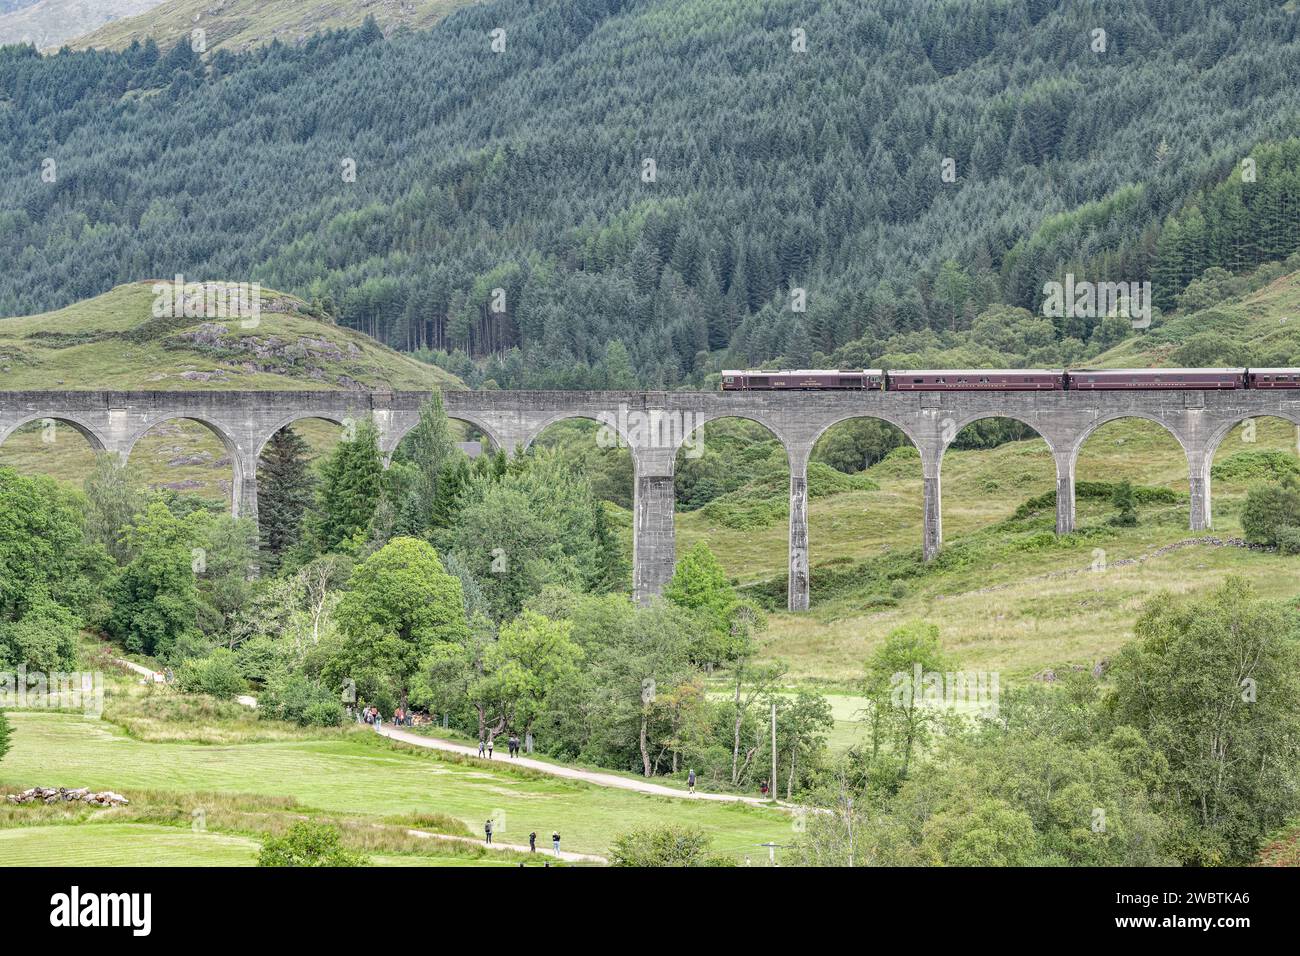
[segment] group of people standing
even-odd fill
[[[356,718],[358,722],[373,725],[383,726],[384,720],[378,707],[372,705],[367,707],[363,707],[356,711]],[[392,721],[395,726],[403,726],[410,727],[415,725],[415,711],[399,707],[394,710]]]
[[[490,736],[479,739],[478,752],[477,756],[492,759],[494,748],[494,739]],[[522,754],[522,744],[519,737],[515,734],[511,734],[508,738],[509,757],[514,758]]]
[[[485,822],[484,826],[485,838],[485,843],[489,845],[493,843],[494,826],[492,818],[488,818]],[[552,835],[552,845],[554,854],[559,857],[560,851],[561,834],[557,831],[554,831]],[[529,853],[536,853],[536,848],[537,834],[535,830],[529,833]]]

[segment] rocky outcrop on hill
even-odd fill
[[[35,787],[17,794],[11,794],[6,798],[10,804],[29,804],[36,803],[53,804],[61,802],[68,803],[77,802],[99,807],[122,806],[128,805],[129,801],[126,797],[111,791],[94,792],[87,788],[70,789],[66,788],[53,788]]]
[[[315,380],[332,379],[335,384],[345,387],[361,387],[353,378],[329,367],[358,360],[363,357],[363,350],[354,342],[338,343],[328,338],[302,335],[291,339],[276,335],[260,336],[232,334],[230,327],[212,322],[204,322],[195,328],[172,335],[166,341],[170,347],[193,350],[217,357],[231,364],[235,372],[306,375]],[[224,377],[224,372],[192,372],[193,376]]]

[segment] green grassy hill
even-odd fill
[[[153,38],[165,49],[197,28],[205,28],[208,49],[242,50],[277,40],[291,44],[323,30],[357,26],[372,14],[386,31],[399,25],[426,29],[452,11],[474,0],[299,0],[267,3],[263,0],[169,0],[144,13],[110,23],[76,39],[71,45],[76,49],[95,48],[123,49],[133,41]]]
[[[245,327],[253,320],[154,319],[152,281],[122,285],[102,295],[53,312],[0,320],[0,389],[320,389],[375,388],[402,390],[463,387],[452,375],[383,347],[366,335],[325,322],[310,314],[301,299],[263,289],[261,314],[255,327]]]
[[[119,287],[108,293],[55,312],[29,317],[0,319],[0,389],[262,389],[269,390],[375,388],[396,390],[455,389],[465,386],[448,373],[388,349],[363,334],[324,322],[308,313],[304,302],[266,290],[257,327],[243,328],[240,320],[154,319],[152,283],[144,282]],[[141,440],[130,459],[149,485],[229,500],[233,468],[218,440],[202,425],[180,420],[160,424]],[[56,427],[51,437],[35,424],[15,432],[0,448],[0,464],[79,482],[93,467],[93,453],[83,438],[70,427]],[[337,441],[337,426],[309,420],[297,426],[319,454]]]

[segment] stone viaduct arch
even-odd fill
[[[923,467],[925,512],[922,546],[928,560],[941,550],[941,470],[944,453],[964,425],[985,418],[1012,418],[1032,428],[1047,442],[1057,464],[1057,533],[1073,531],[1075,468],[1082,443],[1103,423],[1127,417],[1148,418],[1171,432],[1183,448],[1188,460],[1192,531],[1210,527],[1210,465],[1216,448],[1235,425],[1251,417],[1276,417],[1300,424],[1300,395],[1270,390],[1170,391],[941,392],[584,392],[447,391],[441,396],[448,416],[475,425],[500,449],[526,449],[546,426],[567,418],[590,418],[610,428],[631,451],[634,465],[634,596],[641,601],[660,592],[671,576],[675,560],[673,478],[677,451],[705,423],[719,418],[745,418],[767,427],[785,447],[790,467],[789,608],[808,608],[807,465],[815,442],[829,427],[852,418],[873,417],[897,426],[917,446]],[[367,417],[375,422],[386,461],[416,422],[427,392],[77,391],[0,391],[0,442],[23,424],[47,418],[66,422],[85,435],[94,448],[125,457],[141,435],[157,423],[174,418],[196,419],[217,434],[231,455],[235,473],[234,513],[256,518],[256,468],[259,453],[274,431],[305,417],[342,423]]]

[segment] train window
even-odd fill
[[[922,384],[924,383],[924,379],[922,378],[914,378],[913,380],[913,384]]]
[[[734,383],[734,376],[725,376],[723,380],[727,383]]]

